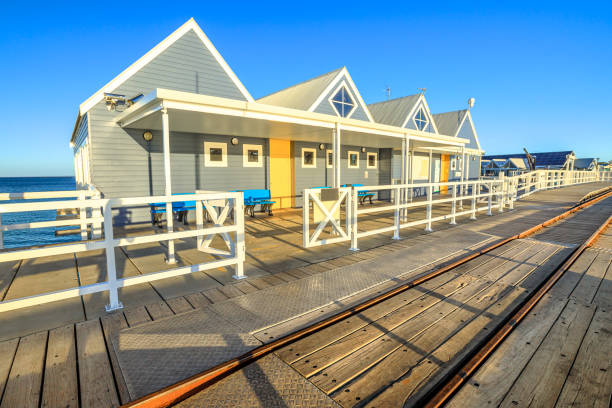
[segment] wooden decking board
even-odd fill
[[[591,303],[596,293],[602,282],[604,276],[612,261],[612,253],[599,252],[593,262],[589,267],[574,290],[572,292],[570,297],[582,303]]]
[[[15,355],[19,342],[19,338],[17,338],[1,342],[0,343],[0,403],[6,386]]]
[[[174,314],[172,310],[165,301],[160,301],[162,302],[157,302],[146,306],[147,311],[150,316],[153,320],[158,320],[158,319],[170,316]]]
[[[603,309],[608,310],[612,309],[612,263],[608,268],[599,288],[592,302],[598,306],[598,307]],[[611,247],[612,250],[612,244]]]
[[[151,320],[151,318],[146,309],[144,305],[139,307],[134,307],[126,309],[124,312],[125,317],[130,327],[138,325]]]
[[[282,284],[286,282],[279,278],[274,275],[267,275],[269,276],[264,276],[260,278],[267,282],[271,285],[274,286]]]
[[[484,281],[475,281],[443,300],[426,309],[421,313],[390,331],[377,329],[381,332],[374,341],[370,341],[364,346],[331,365],[310,378],[311,381],[326,393],[331,393],[353,379],[371,368],[400,347],[438,323],[443,318],[459,308],[464,302],[490,287],[491,283]],[[372,326],[364,330],[374,330],[379,325],[376,321]],[[300,368],[293,365],[299,372]]]
[[[209,300],[213,303],[215,303],[223,301],[228,299],[228,297],[216,288],[213,288],[202,292],[203,295]]]
[[[359,396],[361,400],[369,398],[379,392],[369,403],[373,406],[392,406],[413,405],[436,384],[473,348],[502,321],[509,311],[515,308],[520,300],[528,295],[523,289],[501,284],[495,284],[486,293],[474,299],[469,306],[475,310],[464,308],[458,310],[405,346],[395,351],[364,377],[346,387],[354,387],[358,391],[337,393],[337,401],[346,407],[345,398]]]
[[[505,265],[509,262],[516,262],[526,258],[525,256],[529,257],[533,252],[536,247],[531,241],[521,241],[509,250],[498,254],[486,254],[482,257],[476,259],[475,263],[478,267],[472,267],[469,263],[461,266],[456,269],[476,277],[482,277],[490,273],[497,268]],[[486,267],[482,266],[486,263]]]
[[[253,286],[259,290],[272,286],[271,284],[264,280],[260,277],[261,278],[249,279],[249,283]]]
[[[211,304],[211,303],[203,294],[199,293],[193,293],[195,294],[186,295],[185,298],[191,305],[194,308],[200,308],[205,307]]]
[[[193,310],[193,307],[184,297],[180,296],[182,297],[171,298],[166,300],[166,301],[168,305],[172,310],[175,314],[182,313]]]
[[[294,276],[286,272],[279,272],[275,274],[274,275],[274,276],[284,281],[285,282],[290,282],[298,279]]]
[[[123,313],[114,313],[101,318],[101,322],[108,353],[117,388],[117,391],[122,404],[124,404],[130,401],[129,391],[121,370],[118,359],[111,346],[111,337],[116,335],[119,331],[128,327],[127,322]],[[166,304],[166,308],[169,310]]]
[[[49,331],[42,395],[42,407],[63,407],[67,408],[79,406],[76,350],[74,325],[73,324],[55,329]]]
[[[594,314],[595,307],[581,304],[570,301],[522,372],[500,404],[501,407],[530,406],[553,406],[560,393],[583,338]]]
[[[428,281],[416,288],[409,290],[382,303],[374,306],[352,317],[345,320],[339,324],[331,326],[281,349],[275,352],[281,359],[290,364],[302,359],[332,343],[358,330],[372,322],[380,319],[398,309],[422,296],[426,292],[435,290],[444,284],[460,276],[457,274],[452,273],[441,275]]]
[[[551,296],[547,295],[536,306],[531,313],[499,347],[499,348],[484,364],[469,381],[447,404],[447,408],[461,408],[469,406],[479,407],[488,406],[498,406],[512,385],[513,381],[517,378],[564,308],[568,300],[560,300]]]
[[[80,393],[81,407],[99,407],[118,406],[120,403],[116,388],[113,374],[99,320],[92,320],[76,324],[76,337],[78,362]]]
[[[589,249],[586,249],[563,275],[559,281],[552,287],[548,293],[553,296],[563,299],[568,298],[586,271],[590,266],[597,256],[597,252]]]
[[[4,408],[25,407],[37,407],[40,402],[40,394],[43,375],[43,371],[47,341],[47,331],[36,333],[21,338],[15,355],[0,407]]]
[[[566,407],[583,406],[608,408],[611,402],[612,382],[612,354],[610,350],[611,341],[612,315],[611,311],[598,308],[583,340],[573,365],[555,405],[557,407]]]
[[[235,284],[233,285],[245,294],[254,292],[258,290],[257,288],[252,285],[247,281],[242,281]]]
[[[8,262],[0,262],[0,301],[4,300],[5,296],[17,273],[20,265],[21,261],[12,261]]]

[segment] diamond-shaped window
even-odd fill
[[[414,121],[417,128],[419,130],[423,131],[427,126],[429,122],[429,121],[425,112],[423,108],[421,106],[414,117]]]
[[[344,117],[348,117],[353,110],[355,105],[348,92],[346,88],[343,85],[338,91],[331,101],[334,108],[339,116]]]

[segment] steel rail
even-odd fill
[[[424,275],[403,284],[393,289],[357,305],[314,324],[285,336],[272,342],[261,346],[249,352],[192,376],[186,379],[140,398],[122,406],[124,408],[163,408],[171,406],[206,388],[206,387],[239,369],[278,349],[332,325],[348,317],[352,316],[401,293],[432,279],[514,240],[524,238],[582,209],[590,206],[612,195],[611,191],[574,207],[557,216],[520,233],[498,241],[457,260],[439,267]]]
[[[439,407],[446,403],[450,398],[486,360],[497,348],[502,342],[526,316],[572,265],[576,260],[587,248],[591,246],[612,221],[612,214],[582,245],[574,250],[568,257],[542,285],[541,287],[528,298],[520,309],[506,319],[506,323],[492,334],[488,341],[473,354],[469,359],[443,386],[439,387],[437,392],[430,398],[425,397],[426,402],[418,405],[430,408]]]

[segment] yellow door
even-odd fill
[[[449,155],[441,155],[441,171],[440,182],[448,182],[449,178]],[[448,186],[442,186],[441,189],[441,193],[447,193],[448,191]]]
[[[271,197],[272,201],[277,201],[272,208],[286,208],[294,206],[293,183],[293,172],[291,148],[291,141],[278,139],[269,139],[270,153],[270,183]]]

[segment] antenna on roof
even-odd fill
[[[468,99],[468,109],[474,108],[473,107],[475,103],[475,97],[474,99],[473,97]]]
[[[428,88],[417,88],[420,92],[423,96],[424,95],[427,89]]]
[[[389,86],[387,85],[385,89],[387,100],[389,100],[391,96],[391,90]]]

